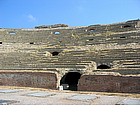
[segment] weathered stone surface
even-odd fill
[[[38,92],[40,91],[36,92],[35,92],[27,94],[27,96],[42,97],[46,97],[53,96],[56,94],[44,92]]]
[[[74,91],[56,91],[44,89],[37,89],[29,88],[23,87],[25,88],[20,88],[21,91],[20,92],[16,92],[16,90],[19,90],[19,87],[18,89],[15,87],[6,87],[0,86],[0,90],[4,90],[7,91],[12,90],[14,91],[15,89],[15,92],[10,93],[8,92],[4,94],[2,93],[0,93],[0,105],[16,104],[21,105],[139,105],[140,103],[140,94],[126,94],[114,93],[108,94],[110,93],[89,92],[79,92],[81,93]]]
[[[40,29],[41,30],[35,29],[0,29],[0,34],[1,36],[0,41],[3,43],[27,43],[40,44],[44,44],[53,46],[57,45],[64,46],[80,46],[102,44],[106,44],[115,43],[119,44],[136,43],[140,43],[140,39],[139,26],[139,20],[135,21],[134,21],[127,23],[127,22],[115,24],[105,25],[93,25],[85,27],[68,27],[64,24],[59,24],[47,26],[43,26],[35,27]],[[55,37],[55,32],[59,32],[60,34],[56,36]],[[68,28],[57,28],[59,27],[66,27]]]
[[[22,71],[20,72],[11,71],[9,72],[0,72],[0,86],[15,86],[30,87],[47,88],[52,89],[56,89],[57,87],[57,75],[55,73],[43,72],[28,72]]]
[[[78,94],[80,95],[75,95],[68,98],[66,99],[73,100],[86,101],[92,100],[92,101],[96,99],[97,97],[97,96],[89,94],[85,95],[80,94],[82,95]]]
[[[65,74],[71,72],[75,72],[80,73],[81,76],[79,84],[79,88],[81,90],[89,90],[113,92],[140,92],[139,86],[140,64],[140,20],[133,20],[129,21],[115,24],[101,25],[93,25],[82,27],[68,27],[64,24],[58,24],[46,26],[39,26],[34,29],[0,29],[0,70],[7,71],[8,73],[0,73],[0,85],[5,85],[28,86],[36,87],[51,88],[56,89],[60,84],[61,80]],[[98,84],[96,89],[90,86],[95,84],[91,79],[86,83],[83,82],[85,81],[84,77],[86,73],[90,79],[93,75],[93,71],[95,77],[99,77],[100,81],[97,79]],[[59,75],[56,79],[54,75],[43,75],[39,71],[47,72],[51,71]],[[68,81],[75,90],[77,87],[76,76],[72,77],[72,78],[75,85],[73,86],[69,77]],[[67,80],[62,84],[68,84]],[[87,85],[82,87],[81,86],[83,83]],[[26,70],[26,72],[19,73],[24,70]],[[11,70],[16,73],[10,73],[10,72]],[[102,75],[102,71],[105,74],[107,75]],[[111,75],[115,73],[118,75]],[[103,79],[105,82],[104,84]]]
[[[135,99],[127,98],[117,103],[117,105],[140,105],[140,99]]]
[[[55,24],[53,25],[46,25],[38,26],[34,27],[37,29],[48,28],[55,28],[64,27],[68,27],[68,25],[64,24]]]
[[[0,93],[11,93],[20,92],[22,90],[16,89],[0,89]]]
[[[140,76],[123,76],[107,75],[84,75],[80,78],[78,86],[78,90],[84,91],[88,91],[105,92],[113,92],[136,93],[140,93]]]
[[[9,104],[17,103],[19,101],[9,100],[0,100],[0,105],[11,105]]]

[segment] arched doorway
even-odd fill
[[[53,52],[52,51],[52,56],[56,56],[59,55],[59,52],[55,52],[57,51]]]
[[[99,69],[110,69],[111,67],[107,65],[103,64],[101,65],[100,65],[96,68]]]
[[[67,90],[77,91],[77,87],[79,79],[80,79],[81,75],[79,72],[70,72],[66,74],[62,77],[62,78],[60,82],[60,85],[65,85],[66,83],[69,87],[68,86]]]

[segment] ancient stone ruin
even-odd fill
[[[111,92],[138,93],[140,93],[140,20],[132,20],[130,21],[115,24],[103,25],[93,25],[85,27],[69,27],[64,24],[60,24],[45,26],[38,26],[33,29],[8,29],[0,28],[0,86],[23,86],[44,88],[53,89],[58,89],[62,85],[64,89],[84,91]]]

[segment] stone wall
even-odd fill
[[[81,91],[87,91],[104,92],[113,92],[130,93],[140,93],[140,76],[128,76],[112,75],[99,75],[95,74],[97,75],[85,75],[81,76],[80,81],[79,79],[78,90]]]
[[[139,76],[140,72],[140,20],[134,20],[121,23],[104,25],[92,25],[84,27],[68,27],[44,28],[40,27],[36,29],[0,29],[0,71],[0,85],[15,86],[26,86],[47,88],[52,89],[56,89],[59,85],[59,81],[55,72],[57,72],[62,75],[64,73],[71,71],[83,73],[102,72],[119,72],[124,75],[132,74],[138,77],[123,76],[117,75],[83,75],[79,82],[79,90],[99,91],[116,92],[140,92],[139,86],[140,84]],[[104,65],[109,67],[109,69],[104,69],[100,67]],[[47,71],[51,71],[55,73],[45,72]],[[54,55],[55,52],[58,55]],[[37,71],[43,71],[41,72],[35,72]]]
[[[56,89],[57,87],[57,75],[55,73],[47,72],[28,72],[23,71],[19,72],[15,71],[0,71],[0,86],[14,86],[31,87],[39,88]]]
[[[45,44],[51,46],[76,46],[101,44],[110,43],[126,44],[127,43],[140,43],[139,22],[139,21],[130,21],[128,22],[120,23],[116,24],[102,25],[94,25],[83,27],[64,27],[58,28],[38,29],[0,29],[0,41],[2,44],[5,43],[18,43],[39,44]]]

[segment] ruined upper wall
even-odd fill
[[[37,29],[48,28],[55,28],[64,27],[68,27],[68,25],[64,24],[55,24],[53,25],[43,25],[34,27]]]
[[[100,44],[104,44],[115,43],[119,44],[134,43],[140,43],[140,20],[131,20],[133,21],[129,21],[121,23],[116,24],[100,25],[93,25],[85,27],[69,27],[49,28],[29,29],[0,29],[0,44],[7,43],[18,43],[37,44],[45,44],[49,46],[78,46],[83,45],[81,46]]]

